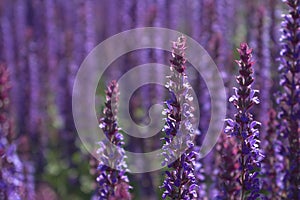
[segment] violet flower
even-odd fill
[[[129,192],[130,187],[128,178],[125,174],[127,170],[126,162],[124,161],[125,157],[125,152],[122,147],[123,143],[123,135],[119,131],[121,130],[118,128],[116,116],[118,97],[118,84],[113,80],[106,90],[106,99],[104,112],[104,117],[100,119],[100,124],[99,126],[103,131],[107,139],[99,142],[100,147],[97,152],[101,156],[99,164],[97,169],[99,176],[97,177],[98,187],[99,200],[112,200],[117,199],[130,200],[131,196]]]
[[[279,68],[280,78],[280,84],[282,87],[282,91],[277,99],[280,107],[280,111],[278,116],[280,125],[279,135],[288,142],[287,151],[287,157],[289,162],[288,169],[286,172],[288,199],[300,199],[300,148],[300,144],[299,140],[300,136],[300,0],[285,0],[283,1],[289,8],[288,14],[283,15],[283,19],[281,32],[281,39],[280,37],[281,47],[280,58],[281,64]]]
[[[276,119],[276,114],[275,110],[271,109],[269,112],[269,119],[267,129],[267,134],[266,132],[264,139],[263,137],[264,149],[264,153],[268,156],[263,160],[262,165],[262,174],[264,175],[263,180],[263,190],[264,190],[269,193],[265,196],[269,199],[278,199],[281,195],[279,184],[275,180],[277,179],[277,175],[281,168],[278,164],[282,164],[283,163],[278,163],[276,156],[276,152],[275,151],[278,145],[277,142],[278,142],[278,138],[276,136],[276,130],[278,126],[278,123]]]
[[[177,41],[173,43],[171,67],[172,74],[166,78],[168,78],[166,85],[170,92],[171,98],[166,103],[166,107],[164,111],[166,123],[163,129],[165,134],[164,139],[165,143],[163,146],[163,156],[165,159],[163,165],[167,164],[168,168],[165,179],[161,188],[165,189],[162,198],[179,199],[197,199],[198,187],[194,173],[195,165],[196,153],[193,148],[194,147],[193,140],[195,135],[193,130],[191,121],[193,114],[192,97],[190,91],[191,86],[188,82],[186,74],[184,73],[186,60],[185,58],[186,40],[184,36],[180,36]]]
[[[215,165],[218,165],[218,180],[217,178],[218,194],[213,198],[216,200],[233,200],[238,198],[241,187],[236,181],[238,179],[239,173],[239,166],[237,157],[238,153],[238,147],[234,138],[233,137],[229,138],[223,134],[219,137],[219,141],[217,145],[216,146],[216,150],[218,153],[217,155],[219,156],[218,163]]]
[[[0,65],[0,169],[1,167],[0,176],[0,199],[17,200],[22,198],[21,193],[21,187],[23,187],[23,183],[24,177],[22,172],[23,166],[16,152],[16,144],[12,140],[11,124],[8,116],[9,104],[9,98],[8,94],[10,86],[9,85],[9,79],[7,70],[4,66]]]
[[[237,181],[240,183],[241,187],[240,191],[241,199],[257,199],[260,195],[260,182],[258,177],[260,165],[260,162],[263,156],[259,148],[259,144],[260,144],[258,127],[260,126],[260,122],[254,121],[250,109],[254,104],[258,104],[259,100],[257,96],[258,91],[253,89],[251,85],[254,81],[252,68],[253,62],[251,59],[252,55],[252,49],[250,49],[246,43],[242,43],[238,51],[240,55],[240,60],[236,61],[239,66],[239,76],[235,77],[239,87],[235,88],[235,94],[229,100],[237,109],[237,114],[235,114],[234,119],[226,119],[227,125],[224,132],[230,135],[236,137],[239,147],[239,155],[240,175]]]

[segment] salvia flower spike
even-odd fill
[[[278,199],[281,194],[280,187],[282,181],[277,182],[276,180],[281,170],[283,171],[279,165],[283,165],[283,163],[281,162],[277,162],[281,159],[276,157],[278,156],[276,153],[276,148],[278,148],[278,142],[280,139],[278,141],[276,134],[276,130],[278,126],[278,122],[276,119],[276,114],[275,110],[271,109],[270,110],[268,114],[269,114],[269,120],[267,126],[267,131],[264,138],[263,137],[263,142],[265,147],[264,150],[264,154],[267,155],[262,162],[262,174],[264,175],[263,180],[263,189],[269,193],[265,196],[269,199]]]
[[[0,199],[15,200],[22,199],[22,195],[21,188],[24,188],[24,174],[22,173],[23,165],[17,153],[17,146],[12,139],[12,133],[11,129],[10,120],[8,116],[9,104],[9,98],[8,94],[10,86],[9,83],[9,77],[7,69],[2,65],[0,65],[0,170]]]
[[[230,138],[224,134],[222,134],[219,139],[219,141],[216,147],[219,157],[217,165],[218,165],[218,173],[217,171],[218,177],[218,193],[215,197],[214,199],[217,200],[233,200],[238,198],[240,189],[241,186],[235,181],[238,177],[239,173],[239,167],[237,155],[238,153],[238,148],[236,143],[235,138],[232,137]]]
[[[279,95],[278,100],[280,107],[279,117],[280,128],[279,135],[283,140],[287,139],[288,143],[287,153],[288,161],[288,169],[286,172],[286,176],[285,180],[287,180],[286,187],[287,194],[288,199],[300,199],[300,131],[300,0],[284,0],[283,2],[287,4],[289,8],[288,14],[283,15],[283,19],[280,39],[281,45],[280,59],[281,63],[279,68],[280,78],[280,84],[282,87],[282,91]]]
[[[239,67],[239,74],[236,78],[239,87],[235,88],[235,94],[228,100],[236,107],[237,111],[233,119],[226,119],[227,125],[224,132],[237,138],[239,146],[239,154],[240,176],[237,181],[241,184],[241,189],[240,193],[241,199],[257,199],[260,195],[260,182],[258,176],[259,174],[260,162],[263,157],[260,149],[259,130],[260,122],[254,120],[250,110],[254,105],[260,103],[257,95],[259,91],[252,89],[252,84],[254,80],[253,73],[252,49],[250,49],[246,43],[242,43],[238,51],[241,59],[236,61]]]
[[[163,129],[165,135],[163,139],[165,143],[163,146],[163,156],[165,159],[163,165],[167,164],[168,168],[165,179],[161,188],[165,189],[162,198],[177,199],[197,199],[198,193],[199,195],[198,187],[194,173],[195,169],[195,164],[196,154],[194,150],[194,145],[193,141],[194,137],[194,133],[191,120],[193,116],[193,110],[191,92],[191,87],[184,72],[186,59],[185,60],[186,39],[184,36],[180,36],[176,42],[173,42],[172,51],[171,68],[171,75],[167,77],[169,81],[165,84],[170,93],[171,98],[165,102],[166,108],[164,111],[166,123]]]
[[[131,196],[129,192],[130,187],[128,178],[126,174],[127,168],[125,161],[125,152],[122,146],[123,144],[123,136],[120,132],[120,128],[118,128],[116,116],[118,99],[118,86],[116,81],[112,81],[108,87],[106,91],[106,99],[104,111],[103,110],[104,117],[100,119],[100,122],[99,126],[103,131],[106,137],[107,138],[99,142],[100,147],[97,152],[100,155],[98,168],[97,168],[99,176],[97,178],[98,186],[98,190],[99,200],[116,200],[121,199],[126,200],[130,200]]]

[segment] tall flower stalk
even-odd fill
[[[17,148],[16,144],[12,140],[13,136],[12,135],[10,120],[8,116],[9,108],[9,99],[8,94],[10,86],[8,80],[8,73],[6,69],[3,65],[0,65],[0,170],[0,199],[11,200],[18,200],[23,198],[21,191],[24,185],[23,184],[24,176],[22,172],[23,166],[17,153]]]
[[[116,200],[120,199],[125,200],[130,200],[131,196],[129,192],[130,187],[128,178],[126,174],[127,168],[125,161],[125,152],[122,147],[123,143],[123,136],[120,132],[120,128],[118,128],[116,116],[118,99],[118,84],[113,80],[106,90],[106,99],[104,112],[104,117],[100,119],[100,124],[99,126],[103,131],[107,139],[105,139],[99,142],[100,147],[97,152],[100,156],[98,168],[97,168],[99,176],[97,177],[98,187],[99,200]]]
[[[221,200],[233,200],[238,198],[240,189],[241,189],[240,185],[236,182],[237,177],[238,179],[239,171],[239,166],[237,156],[238,152],[238,148],[236,144],[235,138],[229,138],[224,135],[226,134],[222,134],[216,147],[218,158],[219,158],[217,163],[218,167],[217,171],[218,175],[217,183],[218,185],[218,193],[214,199]]]
[[[286,174],[287,182],[287,197],[290,199],[300,199],[300,168],[299,170],[300,162],[300,144],[299,140],[300,136],[300,0],[285,0],[283,1],[289,8],[289,12],[283,16],[282,28],[281,39],[280,37],[281,47],[280,58],[281,64],[279,68],[280,76],[280,84],[282,88],[282,91],[279,96],[278,101],[280,104],[279,120],[280,126],[280,136],[288,141],[287,153],[288,159],[288,169]]]
[[[197,199],[198,187],[194,173],[196,154],[193,147],[194,132],[192,126],[193,108],[192,103],[191,88],[186,75],[184,72],[186,59],[185,58],[186,40],[184,36],[180,36],[175,43],[173,41],[172,51],[171,68],[171,75],[167,77],[169,81],[165,84],[170,93],[171,98],[166,101],[166,108],[164,111],[166,123],[163,129],[165,134],[163,139],[165,143],[163,146],[163,155],[165,159],[163,165],[167,164],[168,170],[166,173],[165,179],[161,188],[165,189],[162,198],[177,199]]]
[[[265,196],[269,199],[278,199],[281,194],[280,189],[280,183],[278,184],[276,180],[278,175],[277,176],[277,171],[281,169],[282,162],[277,164],[278,160],[276,163],[276,153],[275,151],[278,146],[277,141],[278,143],[278,140],[276,136],[276,130],[278,126],[278,123],[276,119],[276,113],[272,108],[269,112],[269,120],[267,126],[267,131],[265,135],[265,137],[263,137],[264,149],[264,153],[268,156],[263,160],[262,165],[262,174],[264,175],[263,184],[263,189],[269,193]]]
[[[236,61],[239,67],[239,74],[236,78],[239,88],[235,88],[235,94],[228,100],[236,107],[237,111],[233,119],[226,119],[227,125],[228,125],[225,129],[225,133],[235,136],[239,146],[238,158],[240,167],[240,175],[237,181],[241,184],[240,194],[241,200],[248,199],[257,199],[260,195],[260,182],[258,176],[259,174],[260,162],[263,156],[259,148],[260,141],[259,138],[259,129],[260,123],[254,120],[250,110],[254,105],[259,103],[259,100],[257,96],[258,91],[251,88],[254,80],[253,75],[252,49],[250,49],[246,43],[242,43],[238,51],[241,59]]]

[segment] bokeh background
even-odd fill
[[[276,0],[169,0],[38,0],[0,0],[0,65],[8,69],[10,82],[10,105],[8,110],[12,129],[12,142],[16,144],[26,175],[27,191],[38,199],[90,199],[93,195],[96,187],[95,174],[96,161],[86,152],[77,135],[72,116],[71,98],[74,78],[82,61],[97,44],[119,32],[139,27],[151,26],[169,28],[179,31],[195,39],[205,48],[216,63],[222,75],[228,94],[233,94],[231,89],[235,82],[234,75],[237,70],[234,61],[237,57],[236,49],[240,42],[246,41],[254,49],[256,88],[263,91],[260,97],[262,103],[254,113],[258,120],[266,123],[268,110],[272,103],[278,77],[276,72],[279,65],[276,60],[279,52],[278,39],[281,14],[285,11],[280,1]],[[98,98],[104,98],[105,85],[113,79],[117,79],[128,70],[139,64],[154,62],[167,64],[171,53],[162,51],[149,49],[131,52],[121,57],[112,64],[107,71],[106,79],[100,81],[97,93]],[[155,85],[149,85],[138,89],[130,101],[130,109],[133,120],[140,124],[147,124],[148,120],[147,110],[153,103],[162,102],[166,97],[164,89]],[[163,176],[162,171],[140,174],[129,174],[134,199],[160,199],[161,193],[159,189]],[[206,87],[200,75],[193,72],[192,66],[188,72],[192,86],[197,93],[201,114],[199,128],[202,133],[197,140],[200,145],[208,126],[210,117],[210,98]],[[161,147],[160,134],[144,140],[126,136],[126,150],[137,152],[147,152]],[[208,193],[213,192],[214,166],[218,164],[215,148],[203,161],[204,169],[207,175]],[[146,79],[152,74],[145,71],[140,78]],[[102,106],[96,108],[100,118]],[[232,108],[228,105],[228,115]],[[163,38],[157,37],[157,43]]]

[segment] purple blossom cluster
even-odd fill
[[[279,126],[278,134],[285,148],[281,155],[288,159],[288,166],[285,172],[284,183],[288,199],[300,199],[300,148],[299,150],[300,143],[300,0],[285,0],[283,1],[289,8],[288,14],[283,15],[283,21],[281,25],[281,36],[280,40],[281,44],[280,61],[279,74],[280,72],[280,85],[282,89],[279,94],[277,101],[279,104],[280,110],[278,114]]]
[[[235,94],[228,100],[236,107],[237,111],[233,119],[226,119],[227,125],[224,131],[227,134],[235,137],[239,146],[239,158],[238,158],[240,173],[238,181],[241,186],[240,193],[242,199],[257,199],[260,195],[261,185],[258,176],[259,176],[260,162],[263,156],[259,147],[260,142],[259,137],[259,130],[260,122],[254,120],[250,110],[254,105],[259,103],[259,100],[257,96],[258,91],[253,89],[252,86],[254,79],[252,75],[253,73],[252,49],[250,49],[246,43],[242,43],[238,51],[241,59],[236,61],[239,67],[239,74],[236,78],[239,88],[234,88]]]
[[[166,108],[164,111],[166,123],[163,129],[165,135],[163,139],[165,143],[163,146],[163,152],[164,160],[163,165],[167,164],[168,170],[166,173],[165,179],[161,187],[164,189],[163,198],[178,199],[197,199],[198,195],[198,187],[194,172],[195,168],[196,153],[194,150],[194,146],[193,139],[195,135],[192,125],[193,110],[192,101],[192,97],[190,91],[191,87],[189,84],[186,74],[184,73],[186,60],[185,55],[186,43],[186,39],[184,36],[180,36],[176,42],[173,42],[172,51],[171,68],[171,75],[167,77],[169,81],[165,84],[170,93],[170,99],[166,101]]]
[[[238,151],[239,150],[235,140],[235,138],[226,136],[225,134],[222,134],[216,147],[216,151],[218,152],[218,176],[217,180],[218,188],[218,193],[214,199],[219,200],[226,200],[228,199],[233,200],[238,198],[241,187],[239,183],[236,181],[239,177]]]
[[[106,99],[104,111],[103,110],[104,117],[100,119],[100,124],[99,126],[103,131],[106,137],[107,138],[99,142],[100,148],[96,151],[99,155],[99,164],[97,170],[99,174],[97,178],[98,185],[98,189],[99,200],[116,200],[121,199],[126,200],[130,200],[131,196],[129,192],[130,187],[128,178],[126,174],[127,168],[125,161],[125,152],[122,147],[123,143],[123,136],[120,132],[120,128],[118,128],[116,116],[118,100],[118,86],[116,81],[112,81],[108,87],[106,91]]]
[[[1,167],[0,176],[0,199],[15,200],[20,200],[23,196],[22,192],[24,176],[22,172],[23,168],[23,165],[17,153],[16,144],[12,142],[12,138],[11,123],[8,115],[9,99],[8,92],[10,87],[9,84],[9,78],[7,69],[2,65],[0,65],[0,169]]]
[[[268,114],[269,116],[269,120],[267,126],[267,133],[263,139],[264,150],[264,154],[267,155],[262,162],[263,186],[263,190],[267,191],[266,197],[269,199],[278,199],[281,195],[280,189],[280,185],[282,185],[282,181],[278,175],[279,175],[283,165],[283,162],[277,162],[281,159],[280,158],[275,150],[276,150],[279,145],[278,143],[278,139],[276,135],[276,130],[278,127],[278,122],[276,119],[276,114],[275,110],[271,109]]]

